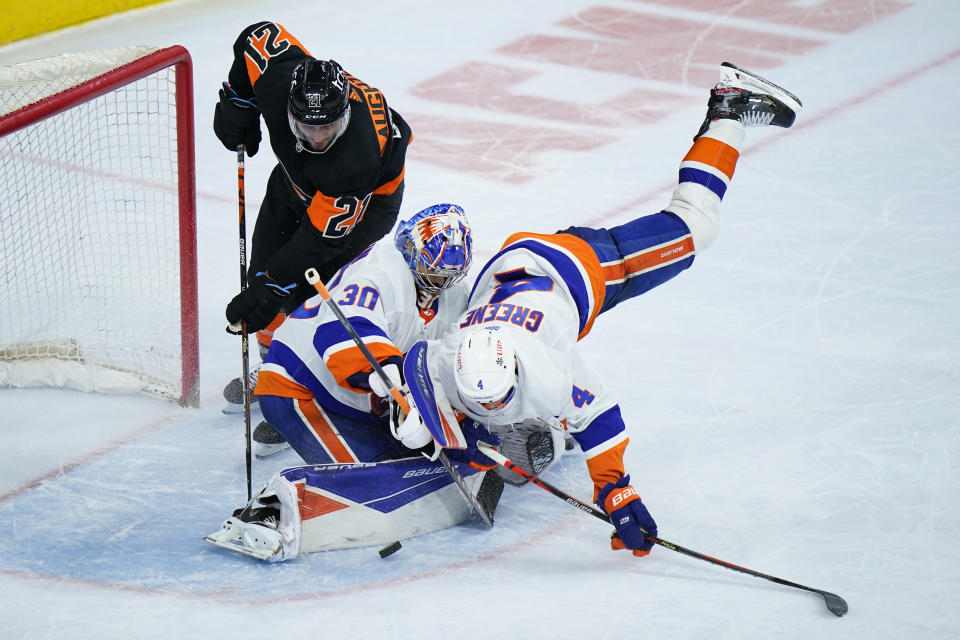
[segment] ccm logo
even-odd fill
[[[611,505],[612,507],[616,507],[622,503],[631,496],[635,496],[639,497],[634,487],[629,486],[612,496]]]
[[[422,476],[430,475],[444,472],[446,468],[442,467],[428,468],[423,468],[409,471],[405,473],[402,477],[403,479]]]

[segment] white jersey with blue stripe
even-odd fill
[[[466,312],[459,317],[456,327],[461,330],[476,327],[493,327],[508,334],[518,360],[518,380],[517,391],[504,410],[493,417],[473,413],[459,400],[452,367],[462,332],[451,332],[431,354],[430,370],[437,371],[451,405],[482,424],[512,424],[530,418],[555,416],[564,421],[567,429],[584,437],[584,441],[603,450],[625,439],[623,424],[615,401],[606,390],[599,372],[580,354],[576,343],[589,329],[602,301],[603,282],[596,282],[599,263],[586,244],[578,239],[562,235],[516,234],[509,239],[502,250],[485,265],[473,287]]]

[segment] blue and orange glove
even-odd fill
[[[629,484],[631,476],[625,475],[616,482],[608,483],[599,491],[596,503],[607,513],[616,529],[611,538],[611,548],[615,550],[630,549],[636,557],[647,556],[654,545],[645,536],[657,537],[657,526],[634,488]]]

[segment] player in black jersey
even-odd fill
[[[335,60],[315,60],[297,39],[279,24],[263,21],[244,28],[234,44],[234,59],[214,113],[214,131],[226,148],[234,151],[242,144],[250,157],[257,153],[261,139],[260,116],[264,120],[278,164],[271,173],[252,236],[248,288],[234,297],[226,307],[227,321],[235,327],[245,320],[249,331],[255,331],[263,352],[276,326],[314,292],[302,276],[307,267],[316,267],[324,281],[392,228],[400,208],[404,184],[405,151],[413,136],[410,127],[387,103],[380,91],[347,74]],[[235,380],[236,392],[243,393],[239,379]],[[230,400],[229,384],[224,394]]]

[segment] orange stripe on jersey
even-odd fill
[[[602,268],[604,274],[605,282],[609,285],[620,283],[629,278],[663,266],[685,258],[695,253],[692,237],[688,235],[678,240],[653,247],[616,262],[604,264]]]
[[[301,519],[303,521],[307,520],[340,510],[350,506],[318,493],[306,487],[304,481],[297,481],[295,485],[298,497],[298,501]]]
[[[587,276],[593,299],[593,307],[583,329],[578,336],[578,340],[583,338],[589,333],[596,318],[602,308],[605,296],[605,279],[603,269],[595,252],[586,241],[570,234],[559,233],[553,234],[540,234],[525,232],[521,232],[510,235],[502,246],[501,250],[516,242],[529,238],[535,239],[561,247],[573,255]]]
[[[615,446],[596,455],[586,460],[587,465],[590,476],[594,483],[594,501],[596,501],[600,489],[608,483],[615,482],[625,475],[623,460],[623,455],[630,438],[626,439]]]
[[[358,373],[372,371],[372,366],[359,348],[354,345],[335,352],[325,359],[325,364],[339,386],[362,393],[367,393],[369,389],[362,389],[351,386],[346,380],[351,376]],[[402,357],[403,355],[397,347],[390,343],[376,342],[369,342],[366,346],[375,359],[380,362],[387,358],[394,356]]]
[[[261,369],[254,392],[258,395],[271,395],[296,399],[309,400],[313,398],[312,394],[308,389],[276,372]]]
[[[349,198],[329,197],[318,191],[314,195],[307,209],[308,215],[313,226],[326,236],[331,237],[341,237],[349,233],[362,216],[366,206],[368,199],[358,206],[351,206],[357,204],[355,198]],[[347,203],[342,206],[336,206],[338,199]]]
[[[269,347],[272,342],[272,338],[276,329],[285,321],[286,315],[279,312],[267,327],[257,332],[256,336],[259,343],[265,346]]]
[[[345,74],[352,88],[357,89],[363,96],[368,109],[378,138],[380,153],[381,158],[388,140],[393,134],[385,100],[379,90],[366,84],[350,74]]]
[[[246,69],[252,87],[269,65],[270,58],[286,51],[292,46],[299,47],[306,55],[310,55],[304,46],[288,31],[281,25],[274,23],[269,23],[261,26],[256,32],[250,34],[247,39],[248,45],[252,47],[261,58],[260,64],[264,65],[262,69],[251,57],[249,53],[244,54]]]
[[[372,193],[375,195],[390,195],[394,194],[399,186],[404,181],[405,167],[404,167],[396,178],[381,185]]]
[[[713,138],[702,136],[696,140],[683,160],[685,162],[690,161],[702,163],[716,168],[731,180],[739,157],[739,152],[732,146]]]
[[[298,407],[321,444],[336,463],[357,462],[356,458],[348,449],[337,432],[333,428],[323,411],[313,400],[297,400]]]

